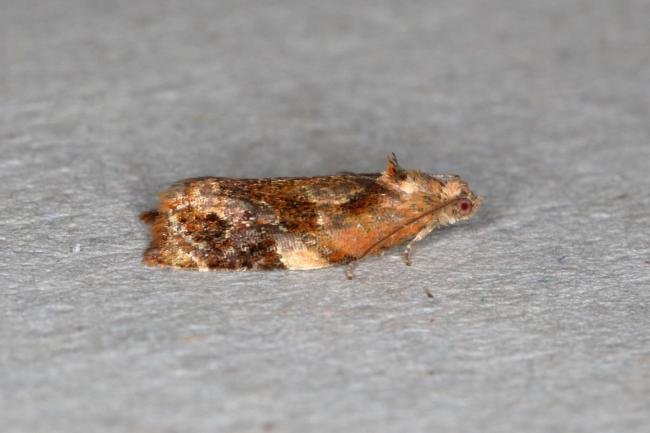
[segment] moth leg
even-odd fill
[[[422,240],[434,230],[438,225],[437,219],[433,219],[421,230],[416,235],[407,245],[404,252],[405,262],[406,266],[411,266],[412,263],[411,258],[411,252],[414,244]]]
[[[355,261],[351,261],[346,265],[346,269],[345,273],[348,280],[352,280],[354,277],[354,270],[356,262]]]
[[[346,267],[346,276],[348,280],[352,280],[354,277],[353,268],[354,270],[352,263],[349,263]]]

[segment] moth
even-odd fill
[[[264,270],[283,269],[298,270],[320,268],[347,263],[350,278],[353,263],[369,255],[376,255],[396,245],[406,244],[404,251],[406,264],[410,266],[412,246],[438,227],[469,219],[479,208],[482,200],[470,190],[467,183],[457,175],[432,175],[400,167],[396,157],[392,153],[383,172],[364,174],[344,173],[330,176],[253,179],[237,179],[213,177],[196,178],[179,181],[160,194],[157,209],[141,214],[141,219],[151,225],[151,244],[144,254],[145,265],[204,270]]]

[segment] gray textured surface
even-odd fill
[[[3,0],[0,23],[0,431],[5,432],[297,432],[320,431],[377,432],[504,432],[646,432],[650,423],[650,35],[650,4],[646,1],[580,1],[284,2]],[[397,152],[405,166],[462,174],[487,201],[473,222],[438,232],[416,249],[413,268],[404,267],[399,252],[364,261],[350,282],[341,268],[307,272],[247,273],[168,272],[143,268],[139,260],[149,234],[136,215],[154,204],[156,192],[176,179],[204,174],[246,177],[326,174],[338,171],[377,171],[390,151]]]

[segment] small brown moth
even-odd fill
[[[151,225],[152,241],[143,258],[146,265],[206,270],[217,269],[241,270],[312,269],[348,263],[348,276],[351,277],[351,264],[368,255],[378,254],[391,247],[408,241],[405,250],[406,263],[410,265],[411,247],[438,227],[470,218],[480,206],[481,199],[471,192],[466,182],[456,175],[431,175],[401,168],[394,154],[388,158],[387,168],[381,173],[365,174],[345,174],[304,178],[237,179],[208,177],[182,180],[161,193],[158,208],[142,214],[141,219]]]

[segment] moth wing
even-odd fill
[[[275,216],[263,204],[231,192],[224,192],[214,180],[193,179],[173,186],[162,194],[158,210],[147,215],[147,221],[152,220],[152,244],[145,254],[145,264],[204,269],[265,269],[284,268],[276,251],[273,234],[278,228],[273,224]]]

